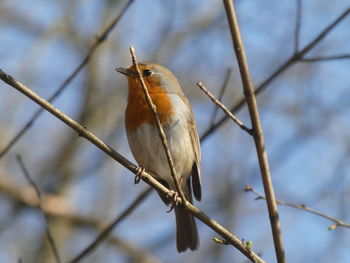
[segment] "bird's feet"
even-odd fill
[[[140,166],[139,165],[136,169],[136,171],[134,180],[134,184],[138,184],[140,181],[142,177],[142,174],[145,170],[146,169]]]
[[[179,203],[178,200],[179,195],[178,192],[177,192],[173,190],[169,190],[169,192],[167,194],[167,199],[168,197],[171,201],[172,202],[170,208],[167,212],[167,213],[171,212],[174,208],[176,205],[177,207]]]

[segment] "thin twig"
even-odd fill
[[[130,52],[132,57],[132,61],[136,71],[139,79],[148,104],[152,112],[154,119],[156,123],[159,135],[160,138],[164,149],[172,178],[173,178],[176,189],[179,195],[182,200],[182,204],[186,207],[187,200],[186,199],[183,193],[180,185],[176,176],[176,173],[173,160],[169,149],[167,139],[165,134],[157,112],[156,107],[153,103],[151,96],[149,94],[148,89],[145,83],[142,75],[138,66],[138,64],[134,48],[131,45],[130,50]]]
[[[294,36],[294,53],[297,54],[299,50],[300,40],[301,21],[302,17],[302,5],[301,0],[296,0],[296,20]]]
[[[343,13],[326,27],[324,28],[322,32],[311,41],[301,50],[298,53],[294,54],[290,57],[280,66],[255,89],[255,95],[258,95],[268,87],[270,83],[274,80],[293,65],[297,63],[323,39],[331,32],[333,28],[346,18],[350,13],[350,8],[347,8]],[[214,125],[205,131],[201,137],[201,141],[204,141],[208,136],[212,134],[228,120],[229,118],[226,114]],[[230,109],[231,113],[235,113],[238,111],[244,106],[246,102],[243,95]]]
[[[238,126],[249,134],[253,136],[254,134],[252,129],[250,129],[244,125],[242,121],[241,121],[228,110],[226,106],[217,99],[215,97],[202,83],[203,82],[198,82],[197,85],[212,101],[215,104],[226,114],[235,122]]]
[[[303,62],[322,62],[326,61],[335,60],[350,59],[350,54],[345,54],[341,55],[337,55],[323,56],[308,58],[301,58],[300,61]]]
[[[66,88],[70,83],[78,74],[85,66],[90,60],[98,46],[106,40],[108,36],[111,31],[120,20],[134,0],[129,0],[118,15],[114,18],[102,32],[102,33],[94,38],[94,41],[85,57],[75,70],[71,74],[59,87],[48,100],[51,104]],[[39,108],[32,116],[28,122],[22,127],[18,133],[14,136],[0,153],[0,159],[13,147],[26,132],[33,124],[40,115],[44,112],[44,108]]]
[[[42,207],[42,196],[39,188],[31,177],[29,172],[24,164],[20,155],[17,155],[17,160],[22,171],[25,177],[28,182],[33,188],[38,198],[38,206],[45,221],[46,227],[45,225],[46,231],[46,235],[49,243],[54,255],[56,262],[59,263],[61,262],[60,256],[55,242],[53,236],[49,227],[49,221],[47,216]]]
[[[241,75],[243,86],[243,92],[246,98],[247,103],[254,133],[254,140],[259,161],[260,170],[264,188],[266,195],[266,199],[272,231],[273,237],[277,260],[280,263],[286,262],[282,236],[278,210],[276,203],[269,166],[265,145],[262,126],[260,122],[258,109],[253,85],[251,80],[243,44],[235,11],[233,0],[223,0],[230,28],[233,43]]]
[[[136,207],[152,192],[153,188],[149,187],[143,191],[137,197],[119,216],[103,229],[97,237],[82,251],[75,257],[71,260],[67,262],[73,263],[77,263],[79,262],[94,250],[106,239],[117,225],[132,212],[133,212]]]
[[[31,90],[0,69],[0,79],[19,91],[52,114],[74,130],[82,137],[83,137],[89,141],[119,163],[129,170],[135,175],[139,172],[136,165],[130,162],[130,161],[114,150],[93,134],[84,127],[69,117]],[[224,238],[229,243],[236,248],[243,254],[253,262],[263,263],[264,261],[254,251],[232,233],[219,224],[213,219],[209,217],[203,212],[188,202],[186,209],[194,216],[200,220]],[[166,195],[171,192],[144,170],[141,175],[142,180],[158,191]],[[177,198],[177,202],[181,203],[181,198]]]
[[[303,204],[298,204],[277,200],[277,204],[285,206],[287,206],[306,211],[319,216],[327,219],[335,223],[327,228],[330,230],[333,230],[338,226],[349,228],[350,228],[350,223],[347,223],[334,217],[328,215],[313,209]],[[244,190],[247,192],[251,192],[255,194],[257,196],[256,200],[261,199],[265,199],[265,196],[257,192],[251,185],[247,185]]]
[[[218,101],[221,101],[224,93],[228,85],[229,80],[232,73],[232,68],[228,68],[226,73],[225,78],[222,84],[219,92]],[[213,112],[209,127],[212,127],[214,125],[215,121],[218,111],[218,107],[216,107],[214,106]]]

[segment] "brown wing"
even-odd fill
[[[192,169],[192,180],[193,192],[195,197],[199,202],[201,199],[201,189],[200,170],[201,154],[200,147],[200,143],[198,135],[195,121],[192,112],[192,119],[188,122],[189,128],[190,136],[195,157]]]
[[[190,113],[188,117],[188,128],[190,135],[192,146],[195,156],[192,168],[191,174],[193,191],[195,197],[199,202],[201,199],[201,190],[200,167],[201,157],[200,144],[193,112],[190,104],[179,85],[179,89],[175,90],[179,96],[183,101],[189,107],[190,111]]]

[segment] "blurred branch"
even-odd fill
[[[118,15],[116,16],[102,32],[101,34],[96,36],[93,43],[90,48],[87,54],[83,60],[67,79],[65,80],[48,100],[51,104],[65,89],[68,85],[77,75],[85,66],[87,64],[97,48],[102,43],[106,40],[108,36],[111,31],[120,20],[134,0],[129,0]],[[44,112],[44,108],[39,108],[33,115],[30,119],[20,130],[10,141],[0,153],[0,159],[11,149],[26,132],[33,124],[40,115]]]
[[[149,187],[144,190],[144,191],[140,193],[137,197],[124,211],[124,212],[103,229],[93,242],[89,245],[81,252],[75,257],[71,260],[68,262],[72,263],[76,263],[79,262],[90,253],[108,237],[115,227],[120,222],[126,218],[130,213],[134,211],[135,207],[136,209],[140,203],[150,194],[153,189],[153,188]]]
[[[241,129],[245,131],[249,134],[253,136],[254,136],[253,130],[245,126],[242,121],[241,121],[229,111],[223,103],[222,103],[217,99],[215,97],[202,83],[203,82],[198,82],[197,85],[212,101],[215,104],[226,114],[238,125],[239,125]]]
[[[4,177],[5,176],[0,176],[0,193],[4,195],[9,196],[10,198],[15,200],[21,204],[30,207],[34,207],[38,205],[40,201],[33,188],[25,187],[19,187],[8,182]],[[41,198],[41,202],[42,210],[47,214],[60,217],[68,216],[72,213],[72,209],[67,201],[63,198],[56,195],[44,194]]]
[[[285,206],[287,206],[306,211],[319,216],[327,219],[336,223],[328,227],[329,230],[333,230],[338,226],[349,228],[350,228],[350,224],[338,219],[308,207],[306,205],[302,204],[296,204],[279,200],[276,200],[277,204]],[[244,190],[247,192],[251,192],[255,194],[257,196],[256,200],[263,199],[266,197],[262,195],[256,191],[255,191],[251,185],[247,185]]]
[[[244,49],[234,5],[233,0],[223,0],[231,33],[233,44],[239,67],[243,85],[243,92],[246,99],[251,120],[253,129],[253,136],[259,161],[259,163],[266,199],[272,231],[277,261],[280,263],[285,263],[286,261],[284,249],[281,229],[278,211],[270,171],[269,164],[265,147],[263,131],[260,121],[258,108],[254,91],[254,88],[251,79]]]
[[[76,225],[80,225],[91,226],[102,230],[101,224],[97,221],[90,217],[86,217],[75,214],[73,210],[68,201],[64,198],[56,195],[48,194],[42,194],[41,200],[42,210],[49,216],[68,221]],[[9,182],[1,175],[0,178],[0,193],[9,197],[20,205],[28,207],[36,207],[40,201],[33,188],[25,187],[19,187]]]
[[[130,171],[135,174],[139,173],[138,167],[132,163],[127,159],[107,145],[92,133],[46,101],[35,93],[16,80],[11,76],[0,70],[0,78],[9,85],[16,89],[35,102],[73,129],[82,137],[86,139],[103,151]],[[203,212],[188,202],[186,208],[187,211],[207,225],[220,235],[232,245],[254,262],[264,262],[254,251],[232,233],[216,222],[216,221],[209,217]],[[142,180],[151,186],[159,192],[169,196],[171,192],[148,173],[146,171],[142,171],[141,176]],[[177,202],[181,204],[181,198],[177,198]]]
[[[224,93],[228,85],[229,80],[233,70],[231,69],[233,68],[229,68],[226,73],[225,78],[220,89],[217,101],[221,101]],[[218,112],[218,107],[213,106],[215,107],[214,108],[212,116],[209,127],[213,126],[215,122],[216,117]]]
[[[186,27],[178,27],[175,32],[168,30],[166,34],[169,36],[164,35],[156,48],[155,47],[152,56],[150,57],[154,57],[157,62],[157,57],[161,57],[163,62],[167,61],[168,62],[175,60],[179,51],[180,47],[189,39],[196,39],[202,34],[217,26],[217,22],[221,16],[221,8],[216,8],[204,16],[194,16],[190,17],[190,21],[186,23]]]
[[[37,23],[33,20],[29,13],[20,12],[15,6],[12,8],[2,1],[0,4],[0,20],[2,25],[6,25],[6,24],[17,27],[21,30],[22,30],[26,32],[37,34],[42,31],[42,28],[43,24]]]
[[[302,60],[305,55],[310,51],[324,38],[333,30],[333,28],[346,18],[350,13],[350,8],[347,8],[340,16],[331,23],[317,36],[308,44],[302,49],[298,52],[294,54],[289,58],[276,70],[264,81],[255,89],[255,94],[258,95],[267,88],[270,83],[293,65]],[[214,132],[224,123],[228,120],[228,116],[225,115],[214,125],[205,131],[201,137],[201,141],[205,140],[206,138]],[[238,102],[233,105],[230,109],[231,113],[235,113],[241,109],[245,104],[245,97],[241,97]]]
[[[320,62],[333,60],[350,59],[350,54],[344,54],[342,55],[338,55],[322,56],[310,58],[301,58],[300,61],[303,62]]]
[[[117,237],[114,237],[109,240],[111,244],[113,244],[128,255],[129,259],[126,260],[126,262],[141,263],[160,263],[164,261],[162,261],[149,251],[145,249],[140,249],[138,246],[137,248],[134,242],[128,242],[124,239],[121,239]]]
[[[294,36],[294,52],[295,54],[298,53],[299,49],[300,41],[300,31],[301,27],[302,9],[302,5],[301,0],[296,0],[296,20]]]
[[[25,177],[29,183],[33,188],[38,198],[38,206],[45,221],[46,225],[46,233],[50,246],[52,249],[56,262],[59,263],[61,262],[60,256],[55,242],[53,236],[49,227],[49,221],[46,214],[43,209],[42,206],[42,195],[38,187],[35,182],[31,177],[25,165],[24,164],[20,155],[17,155],[17,160],[22,171]]]
[[[73,224],[81,227],[86,226],[92,227],[99,231],[100,233],[96,239],[91,244],[88,253],[97,247],[100,243],[106,239],[111,243],[121,247],[125,247],[118,238],[109,236],[112,230],[132,212],[148,195],[151,192],[152,188],[147,188],[137,196],[135,200],[110,224],[106,227],[102,227],[102,223],[98,220],[91,218],[74,214],[73,209],[69,206],[69,202],[65,199],[56,195],[46,194],[41,194],[41,203],[43,212],[48,216],[67,221]],[[40,201],[33,188],[25,187],[18,187],[17,185],[13,185],[5,179],[3,175],[0,175],[0,193],[7,196],[20,205],[28,207],[36,207],[40,202]],[[145,251],[138,251],[138,255],[142,255],[147,254],[146,259],[152,259],[151,255]],[[149,263],[153,261],[145,261]]]

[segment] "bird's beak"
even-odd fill
[[[127,76],[133,76],[133,72],[128,69],[120,67],[116,67],[118,68],[114,69],[118,72]]]

